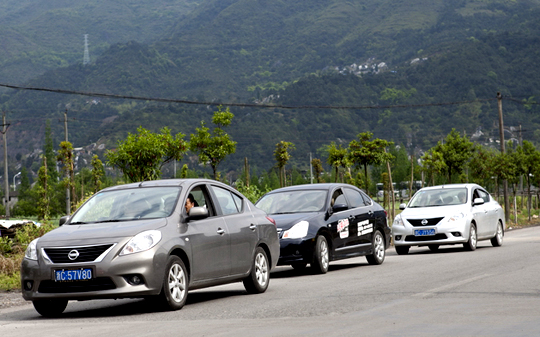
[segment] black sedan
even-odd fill
[[[383,263],[385,256],[385,251],[389,244],[391,236],[391,230],[387,223],[387,215],[385,210],[362,191],[354,186],[347,184],[330,183],[332,184],[321,184],[299,185],[277,189],[266,194],[257,202],[256,206],[268,213],[276,221],[280,238],[280,254],[278,265],[291,265],[296,269],[304,268],[309,263],[316,273],[327,273],[330,261],[365,255],[369,264],[377,265]]]

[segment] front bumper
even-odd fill
[[[419,246],[436,244],[437,245],[446,245],[464,243],[468,242],[469,238],[469,224],[465,221],[457,221],[452,224],[448,223],[448,222],[434,226],[424,226],[420,227],[411,225],[407,223],[403,225],[394,225],[392,228],[392,234],[395,247],[396,246]],[[429,230],[434,229],[436,234],[419,236],[415,235],[415,230]]]
[[[314,238],[302,238],[300,239],[280,239],[280,256],[278,261],[278,265],[289,265],[293,263],[311,263],[313,255],[315,240]]]
[[[86,300],[93,299],[137,298],[152,295],[156,295],[160,293],[165,272],[167,254],[151,249],[147,251],[124,256],[117,255],[99,262],[54,264],[40,256],[38,260],[24,259],[21,266],[21,285],[23,298],[27,300],[52,299]],[[80,269],[89,267],[93,272],[93,279],[87,280],[62,282],[54,280],[54,270],[63,269]],[[136,276],[142,281],[138,284],[132,283],[132,276]]]

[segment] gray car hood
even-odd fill
[[[47,233],[38,240],[40,245],[46,244],[48,245],[59,246],[79,244],[91,244],[117,242],[134,236],[144,231],[154,229],[159,229],[167,224],[167,218],[117,222],[71,225],[67,224]]]

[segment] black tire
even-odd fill
[[[439,245],[433,244],[435,245],[428,245],[428,246],[430,250],[430,251],[435,252],[437,252],[439,249]]]
[[[367,261],[371,265],[379,265],[383,263],[385,258],[385,249],[386,251],[384,235],[378,230],[373,234],[372,245],[372,254],[366,256]]]
[[[411,246],[395,246],[396,253],[399,255],[407,255],[409,251],[410,247]]]
[[[167,262],[167,266],[165,271],[160,299],[161,304],[165,309],[172,310],[180,310],[185,304],[187,299],[189,279],[188,273],[184,263],[180,257],[176,256],[170,256]]]
[[[243,281],[244,286],[247,292],[251,294],[255,294],[264,293],[267,289],[269,284],[270,278],[269,261],[266,253],[263,248],[257,247],[254,258],[250,274]]]
[[[463,245],[465,250],[470,251],[472,251],[476,250],[477,244],[477,236],[476,227],[472,222],[470,225],[469,236],[469,240],[465,243]]]
[[[57,299],[51,299],[49,300],[34,300],[33,305],[36,311],[41,315],[45,317],[59,317],[63,313],[67,306],[69,300]]]
[[[491,242],[492,246],[497,247],[502,246],[503,242],[504,232],[502,224],[502,223],[499,219],[497,226],[497,230],[496,234],[491,240]]]
[[[327,273],[329,266],[329,249],[328,244],[326,238],[322,235],[318,235],[315,241],[315,245],[311,264],[310,264],[313,271],[317,274],[323,274]]]
[[[295,263],[291,264],[292,268],[296,270],[300,271],[305,269],[307,265],[307,263],[299,262],[300,263]]]

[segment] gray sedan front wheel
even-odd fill
[[[163,286],[161,296],[162,302],[169,310],[180,310],[185,304],[187,299],[188,289],[188,275],[187,270],[182,260],[177,256],[170,256],[168,260],[165,276],[163,282]]]

